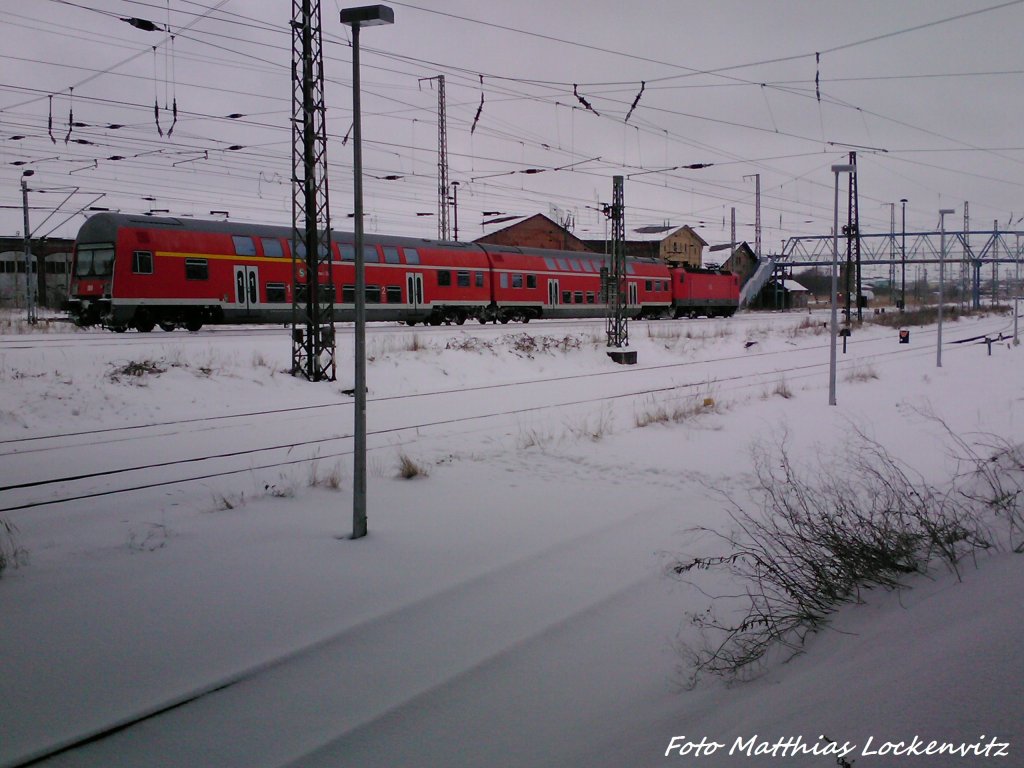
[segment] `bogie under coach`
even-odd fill
[[[186,328],[192,332],[209,323],[289,323],[292,315],[293,291],[293,282],[302,293],[306,279],[303,253],[295,270],[291,256],[292,228],[172,218],[103,213],[90,217],[77,236],[68,308],[79,325],[102,325],[117,331]],[[606,312],[602,273],[608,258],[600,254],[523,248],[374,235],[364,236],[366,319],[430,324],[562,318],[602,317]],[[739,288],[737,278],[729,272],[673,268],[655,259],[626,259],[627,314],[633,317],[730,316],[737,309]],[[333,231],[330,274],[319,274],[321,285],[333,284],[336,321],[353,321],[355,296],[354,235]]]

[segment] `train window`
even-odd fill
[[[650,291],[654,290],[654,288],[653,281],[649,280],[645,280],[645,289],[646,291]]]
[[[132,271],[136,274],[153,274],[153,256],[152,252],[146,251],[135,251],[133,254],[133,264]]]
[[[569,291],[562,291],[562,303],[567,304],[572,303],[572,293]]]
[[[355,285],[343,285],[342,290],[342,302],[348,304],[354,304],[355,300]]]
[[[583,291],[575,291],[574,294],[574,303],[583,303]]]
[[[110,275],[114,257],[114,250],[113,245],[98,245],[94,246],[79,246],[77,251],[76,276],[80,277],[101,276]],[[18,271],[23,271],[23,267]]]
[[[441,270],[437,272],[437,282],[438,286],[451,286],[451,272],[447,270]]]
[[[456,274],[457,283],[456,283],[458,287],[470,287],[470,280],[471,280],[469,271],[458,271]]]
[[[684,279],[685,273],[681,270],[679,273],[679,282],[680,284],[684,283]]]
[[[548,269],[552,270],[556,270],[557,266],[553,258],[548,257],[544,257],[545,263]]]
[[[500,273],[499,282],[500,288],[505,289],[509,288],[508,273]]]
[[[395,247],[389,247],[385,246],[383,250],[385,262],[389,264],[400,264],[400,259],[398,249]]]
[[[255,244],[253,238],[244,236],[231,236],[234,244],[235,254],[239,256],[256,256],[256,251]]]
[[[287,303],[287,298],[286,287],[285,283],[268,283],[265,285],[266,295],[266,301],[269,303]]]
[[[586,292],[586,304],[595,304],[595,292]]]
[[[381,286],[365,286],[365,299],[366,303],[381,303]]]
[[[417,250],[410,248],[404,248],[403,250],[407,265],[420,265],[420,258]]]
[[[558,268],[564,271],[571,271],[567,261],[561,258],[557,258],[556,261]]]
[[[208,265],[208,261],[205,259],[185,258],[185,276],[187,280],[206,280],[209,278]]]
[[[537,280],[536,275],[528,274],[526,277],[527,284],[527,288],[531,289],[535,289],[537,286]]]
[[[631,275],[635,274],[635,270],[634,266],[631,262],[627,262],[626,265],[626,273]]]
[[[523,288],[523,275],[519,274],[512,274],[512,288]]]
[[[580,262],[576,259],[569,259],[569,263],[571,270],[576,272],[583,271]]]
[[[355,252],[353,244],[343,243],[345,244],[339,244],[339,248],[342,261],[354,261],[354,256]]]
[[[263,250],[264,256],[274,258],[280,258],[284,257],[284,250],[280,240],[272,238],[261,238],[261,243]]]
[[[380,259],[376,246],[368,245],[364,245],[364,263],[379,263]]]
[[[475,274],[475,286],[478,288],[483,288],[485,284],[484,272],[478,270]]]
[[[386,286],[386,297],[387,303],[402,303],[402,290],[401,286]]]
[[[296,258],[301,259],[305,259],[306,255],[306,250],[305,243],[300,240],[296,242],[295,249]],[[318,253],[321,258],[326,258],[327,254],[327,249],[326,244],[320,243],[318,247]]]

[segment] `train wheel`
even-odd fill
[[[158,323],[159,327],[166,332],[170,332],[174,331],[177,327],[177,323],[167,321],[163,321]]]
[[[416,325],[418,321],[414,319],[410,319],[405,321],[406,324],[411,327]]]
[[[185,322],[185,328],[190,332],[196,332],[201,329],[203,324],[201,320],[197,318],[191,318]]]
[[[135,326],[138,331],[144,333],[149,333],[155,328],[156,324],[153,320],[147,318],[143,318],[136,321]]]

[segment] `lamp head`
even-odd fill
[[[342,24],[358,27],[394,24],[394,10],[386,5],[373,5],[344,9],[340,13],[340,20]]]

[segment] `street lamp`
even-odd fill
[[[906,205],[908,201],[905,197],[900,200],[902,207],[902,247],[901,264],[902,268],[901,287],[901,312],[905,311],[906,305],[905,280],[906,276]]]
[[[836,406],[836,393],[837,339],[838,331],[837,308],[838,260],[838,212],[839,190],[839,174],[844,173],[853,173],[857,170],[854,164],[839,164],[830,166],[835,179],[833,243],[833,258],[831,274],[831,291],[830,356],[829,395],[829,405]]]
[[[36,324],[36,317],[31,248],[29,215],[27,178],[34,175],[34,170],[22,170],[21,182],[23,201],[24,229],[24,257],[26,280],[26,319],[29,324]]]
[[[340,22],[352,27],[353,74],[352,79],[353,103],[354,199],[355,249],[355,317],[354,340],[355,377],[354,384],[355,406],[354,422],[353,539],[361,538],[367,534],[366,498],[366,366],[365,333],[366,316],[365,301],[365,265],[363,225],[362,162],[359,47],[359,32],[361,27],[394,23],[394,11],[385,5],[374,5],[340,10]]]
[[[939,294],[937,324],[937,340],[936,367],[942,367],[942,329],[944,294],[944,274],[945,252],[945,236],[944,219],[945,215],[954,213],[955,209],[940,209],[939,213],[940,217],[940,256],[939,263],[940,269]]]

